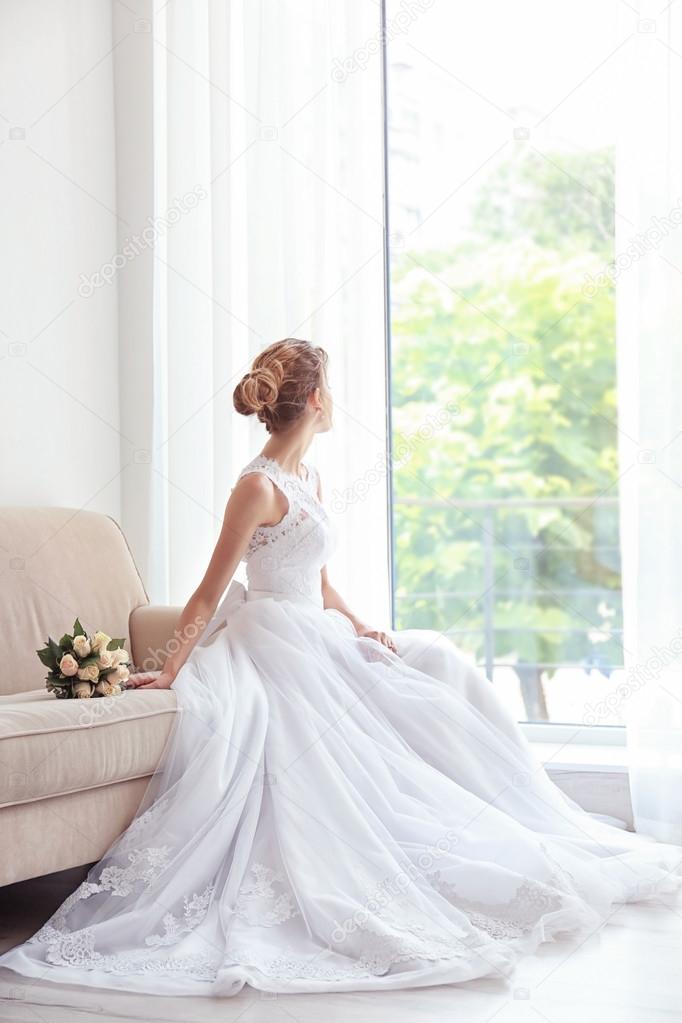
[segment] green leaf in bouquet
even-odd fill
[[[125,645],[125,639],[111,639],[107,647],[108,651],[112,651],[123,648]]]
[[[56,664],[58,664],[62,657],[63,653],[59,645],[55,641],[48,637],[48,644],[49,648],[52,653]]]
[[[51,671],[46,678],[46,687],[48,691],[53,693],[58,697],[68,697],[71,693],[71,680],[67,678],[57,675]]]
[[[91,654],[81,659],[78,659],[79,663],[79,667],[82,668],[93,664],[97,665],[98,655],[94,654]]]
[[[60,639],[59,644],[60,648],[65,652],[71,652],[73,648],[73,639],[70,635],[66,634]]]
[[[51,649],[48,645],[47,647],[36,651],[37,654],[42,664],[51,669],[55,669],[56,665],[55,659]]]
[[[77,636],[85,636],[86,634],[85,630],[81,624],[78,618],[76,618],[73,628],[73,634],[74,638]]]

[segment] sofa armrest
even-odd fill
[[[136,670],[149,671],[161,670],[167,657],[177,650],[179,642],[175,632],[182,611],[182,607],[170,606],[141,605],[132,611],[129,621],[129,629],[131,644],[131,657]]]

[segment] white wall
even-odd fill
[[[118,517],[120,508],[120,448],[131,447],[119,432],[119,387],[116,281],[85,298],[78,294],[82,274],[87,277],[115,256],[117,236],[112,49],[112,16],[110,0],[4,0],[0,6],[0,177],[3,219],[0,241],[0,502],[4,505],[60,505],[104,511]]]
[[[113,3],[114,37],[121,42],[113,52],[117,186],[118,232],[118,250],[131,256],[117,274],[119,326],[118,353],[120,380],[121,440],[120,521],[146,586],[154,575],[150,564],[153,556],[146,513],[155,481],[149,444],[154,407],[152,334],[153,330],[155,237],[153,233],[154,201],[153,36],[151,32],[152,0],[127,0],[126,4]]]
[[[378,8],[358,0],[351,7],[322,5],[312,16],[294,0],[160,5],[157,43],[151,35],[152,0],[0,0],[0,176],[6,218],[0,229],[0,402],[0,505],[68,506],[106,512],[120,521],[152,600],[183,602],[202,577],[235,475],[266,438],[231,411],[230,391],[255,352],[268,341],[292,333],[313,338],[331,350],[338,427],[316,459],[326,464],[325,493],[363,485],[385,448],[379,68],[324,89],[334,55],[351,53],[378,32]],[[365,496],[336,508],[341,538],[335,578],[352,600],[351,579],[362,579],[357,610],[385,622],[386,575],[386,511],[384,478],[380,475]],[[176,200],[201,184],[212,197],[153,244],[138,245],[150,217],[164,218]],[[262,125],[280,125],[286,153],[275,146],[246,108],[220,100],[222,92],[248,97],[248,107],[259,110]],[[296,79],[289,82],[288,61],[301,47],[302,32],[315,61],[296,65]],[[109,265],[113,279],[100,287],[87,282]],[[161,105],[168,89],[173,115],[167,119]],[[131,242],[140,248],[132,259],[125,254]],[[172,46],[163,45],[167,20]],[[259,58],[242,63],[243,50]]]

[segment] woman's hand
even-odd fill
[[[132,674],[127,681],[127,687],[133,688],[160,689],[169,689],[174,681],[173,677],[168,673],[161,671],[152,671]]]
[[[357,630],[357,635],[361,637],[370,638],[375,640],[385,646],[394,653],[397,653],[397,648],[392,638],[386,632],[362,627]]]
[[[373,629],[366,626],[361,619],[355,616],[340,595],[330,584],[326,566],[321,569],[321,582],[324,610],[334,610],[345,616],[350,622],[357,637],[373,639],[397,655],[397,647],[389,634],[383,631]],[[318,498],[322,501],[321,492],[318,486]]]

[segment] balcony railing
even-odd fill
[[[508,660],[510,643],[499,642],[506,634],[549,635],[585,638],[584,649],[597,648],[590,640],[590,634],[599,631],[600,622],[589,620],[572,606],[578,597],[595,605],[599,601],[621,597],[618,589],[590,583],[587,579],[576,580],[576,586],[563,585],[510,587],[498,584],[495,575],[496,554],[501,547],[527,559],[530,566],[535,553],[561,550],[569,561],[586,549],[568,544],[554,545],[539,541],[500,543],[498,539],[498,514],[545,507],[575,510],[575,520],[592,510],[611,509],[618,515],[618,497],[596,497],[455,499],[404,497],[394,497],[394,507],[404,506],[421,507],[426,510],[445,510],[462,513],[468,544],[478,536],[481,552],[482,586],[478,590],[470,588],[453,590],[439,587],[412,592],[401,591],[396,594],[397,609],[416,600],[432,600],[441,605],[449,599],[470,601],[479,605],[482,623],[468,628],[447,628],[444,632],[456,642],[463,636],[482,638],[482,655],[477,662],[490,679],[496,667],[512,667],[518,676],[528,720],[547,720],[547,713],[541,679],[543,672],[572,667],[589,671],[596,666],[606,673],[622,667],[622,657],[614,658],[615,663],[601,661],[590,664],[588,660]],[[526,625],[514,626],[496,621],[496,610],[500,601],[516,598],[525,602],[553,599],[575,612],[575,622],[564,626]],[[619,562],[619,544],[598,542],[588,548],[598,561]],[[620,648],[623,631],[614,624],[609,627],[608,636]],[[453,542],[463,538],[453,530]]]

